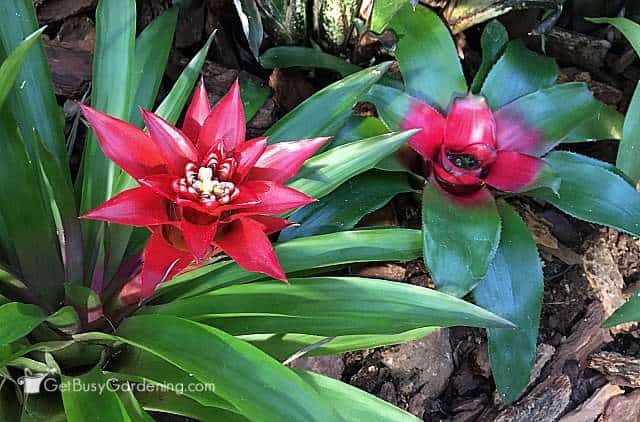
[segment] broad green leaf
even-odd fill
[[[49,422],[69,422],[67,415],[65,415],[64,409],[59,395],[55,394],[37,394],[33,395],[29,395],[25,403],[22,403],[22,413],[19,419],[20,422],[40,422],[44,421]]]
[[[616,165],[620,169],[636,184],[640,179],[640,83],[639,81],[628,109],[624,123],[622,136],[617,154]]]
[[[431,326],[452,326],[457,325],[510,327],[510,323],[472,304],[437,291],[407,284],[375,279],[352,277],[316,277],[312,278],[291,278],[287,285],[272,280],[228,287],[194,297],[178,300],[162,305],[147,307],[141,311],[145,313],[173,315],[196,320],[219,328],[234,335],[281,333],[295,333],[325,336],[339,336],[369,334],[380,335],[397,334],[410,330]]]
[[[395,52],[405,84],[408,93],[443,111],[447,110],[450,102],[454,94],[464,94],[468,91],[467,86],[457,52],[449,30],[439,16],[426,7],[412,7],[407,1],[404,6],[397,12],[390,23],[390,27],[396,32],[398,39]]]
[[[562,141],[565,143],[592,141],[611,139],[621,139],[623,130],[624,116],[613,107],[597,101],[598,105],[598,109],[593,113],[592,117],[586,119],[571,131]]]
[[[191,95],[209,50],[211,44],[215,35],[215,30],[209,37],[205,44],[191,60],[176,81],[170,91],[158,107],[154,113],[171,123],[175,124],[182,113],[183,109]]]
[[[391,64],[387,62],[355,73],[322,89],[306,100],[273,125],[266,133],[272,143],[287,140],[292,140],[333,135],[351,114],[352,108],[383,75]]]
[[[613,327],[619,324],[630,322],[640,321],[640,291],[637,291],[628,301],[614,312],[602,325],[606,328]]]
[[[260,63],[263,67],[268,69],[297,67],[308,68],[317,68],[330,70],[338,72],[343,77],[353,73],[359,71],[360,67],[348,62],[341,58],[323,52],[317,48],[313,48],[293,46],[272,47],[260,56]]]
[[[109,381],[98,368],[78,377],[62,376],[62,385],[68,387],[63,389],[61,387],[64,407],[69,422],[82,422],[87,421],[132,422],[126,411],[123,404],[116,393],[112,389],[106,388]],[[73,385],[81,384],[74,388]]]
[[[134,64],[132,76],[133,80],[132,85],[135,92],[129,118],[130,123],[140,127],[144,125],[138,108],[152,109],[159,90],[162,79],[164,75],[174,37],[178,14],[178,8],[171,8],[155,19],[143,30],[136,40]]]
[[[144,391],[134,393],[139,402],[146,410],[182,416],[193,419],[208,422],[222,421],[227,422],[249,422],[249,420],[241,415],[218,408],[204,406],[190,399],[186,396],[164,391],[165,392],[145,392]]]
[[[7,365],[19,358],[31,352],[44,352],[48,353],[57,352],[70,346],[75,342],[72,340],[67,340],[65,341],[52,341],[42,342],[30,345],[19,346],[14,349],[9,351],[5,354],[0,354],[0,367]]]
[[[639,56],[640,54],[640,24],[637,23],[629,19],[621,17],[617,17],[613,18],[584,18],[592,23],[608,24],[612,25],[622,33],[629,41]]]
[[[206,391],[187,387],[201,384],[194,375],[186,372],[167,361],[153,354],[137,348],[128,347],[118,354],[110,365],[109,369],[115,371],[119,379],[134,382],[142,382],[166,387],[176,393],[182,394],[204,406],[215,407],[237,412],[235,407],[220,397],[213,391]]]
[[[541,146],[536,151],[531,151],[532,155],[543,153],[562,140],[586,120],[593,117],[600,109],[601,103],[594,99],[593,95],[584,83],[566,83],[537,91],[519,98],[497,110],[496,119],[521,125],[529,130],[538,132],[542,138]]]
[[[33,329],[44,321],[46,317],[38,307],[34,305],[12,302],[0,306],[0,320],[2,323],[0,326],[0,346],[9,344],[29,334]]]
[[[408,1],[388,1],[378,0],[373,2],[373,7],[370,25],[371,32],[382,33],[393,17],[404,4],[408,3]]]
[[[557,78],[558,72],[558,67],[554,59],[540,55],[526,48],[522,40],[514,40],[508,44],[503,55],[491,69],[486,78],[480,92],[486,99],[492,109],[497,109],[522,96],[553,86]]]
[[[260,84],[254,80],[249,78],[240,81],[240,92],[244,108],[245,120],[247,122],[251,120],[260,109],[270,96],[271,92],[269,88]]]
[[[71,181],[70,173],[67,162],[67,154],[64,133],[64,118],[55,96],[51,74],[43,45],[37,40],[28,53],[20,70],[16,84],[19,89],[13,90],[7,103],[11,110],[25,138],[25,147],[31,159],[34,159],[34,150],[36,138],[31,136],[35,131],[40,135],[47,148],[64,169],[66,178]],[[0,60],[5,58],[12,51],[27,37],[37,31],[39,26],[32,0],[0,1]]]
[[[135,396],[131,390],[126,390],[122,389],[117,392],[118,396],[124,407],[126,412],[129,416],[132,422],[155,422],[155,420],[143,409]]]
[[[328,149],[343,145],[366,138],[382,135],[389,131],[382,121],[380,119],[373,117],[351,116],[346,122],[345,124],[331,140],[327,148]]]
[[[259,420],[288,420],[325,421],[340,420],[330,407],[306,384],[291,371],[258,349],[215,328],[183,319],[165,315],[144,315],[130,318],[124,321],[117,330],[117,335],[130,344],[159,356],[191,374],[202,382],[215,385],[216,393],[239,409],[240,413],[250,419]]]
[[[9,263],[12,269],[20,272],[16,275],[29,289],[28,293],[33,301],[53,310],[61,301],[63,297],[62,283],[65,277],[59,239],[56,233],[56,226],[37,173],[41,170],[34,168],[12,115],[6,105],[0,109],[0,201],[0,211],[9,244],[16,255],[7,257],[17,260]]]
[[[348,180],[337,189],[318,201],[308,205],[288,217],[288,220],[299,224],[282,231],[278,240],[282,241],[319,234],[350,230],[366,215],[384,206],[394,197],[400,193],[412,192],[413,190],[409,184],[408,175],[401,173],[393,173],[371,170]]]
[[[243,340],[247,341],[279,360],[284,360],[299,351],[313,345],[318,345],[304,355],[311,356],[330,355],[403,343],[424,337],[439,329],[438,327],[426,327],[407,331],[399,334],[385,335],[360,335],[340,336],[333,338],[326,343],[327,337],[303,334],[259,334],[239,336]]]
[[[547,155],[545,159],[553,168],[562,179],[559,191],[559,196],[540,190],[532,192],[533,197],[547,201],[573,217],[593,223],[609,226],[636,236],[640,236],[640,193],[624,179],[607,169],[583,159],[580,155],[562,151],[556,151]]]
[[[93,58],[93,77],[91,103],[92,107],[114,117],[126,120],[130,115],[135,92],[134,82],[136,18],[136,7],[135,0],[100,0],[96,12],[96,42]],[[81,213],[85,213],[101,204],[112,196],[121,172],[114,163],[105,156],[98,144],[95,135],[91,130],[84,147],[82,162],[81,198],[80,209]],[[86,279],[91,280],[96,265],[102,265],[104,250],[102,246],[105,224],[101,222],[83,220],[83,237],[86,254],[85,270]]]
[[[485,276],[490,263],[498,246],[500,235],[500,220],[494,199],[486,189],[467,197],[460,197],[447,193],[433,182],[426,184],[423,192],[422,215],[422,227],[424,243],[424,262],[439,290],[455,296],[462,297],[472,290]]]
[[[296,370],[299,376],[316,390],[327,402],[332,403],[335,408],[345,421],[383,421],[406,422],[417,422],[421,420],[414,416],[383,400],[354,387],[342,382],[322,375],[307,371]]]
[[[513,208],[503,201],[498,201],[498,207],[502,220],[502,231],[499,247],[484,280],[473,290],[475,303],[515,323],[519,328],[512,329],[488,328],[487,332],[492,373],[499,393],[503,402],[508,403],[514,401],[528,384],[536,355],[536,347],[544,287],[543,280],[542,265],[533,239],[527,226]]]
[[[328,194],[350,178],[372,168],[380,161],[394,152],[419,130],[410,130],[402,132],[396,132],[365,139],[330,149],[307,160],[298,173],[286,184],[289,186],[315,198],[320,198]]]
[[[0,69],[0,107],[3,104],[15,82],[19,74],[20,69],[30,50],[40,38],[41,33],[45,30],[45,26],[27,37],[15,48],[1,64]]]
[[[243,31],[248,42],[249,47],[255,58],[258,58],[259,52],[263,37],[263,27],[261,17],[255,0],[233,0],[236,9],[242,26]]]
[[[471,87],[471,92],[475,93],[479,92],[484,82],[487,75],[493,66],[502,54],[509,40],[509,36],[504,26],[498,20],[491,20],[485,27],[482,33],[481,38],[482,60],[481,65],[474,78]]]
[[[377,84],[370,89],[363,101],[372,102],[376,107],[379,117],[390,130],[395,131],[400,129],[403,121],[413,104],[421,100],[401,90]]]
[[[397,228],[390,229],[377,229],[341,232],[295,239],[274,245],[281,266],[287,274],[305,270],[331,267],[359,262],[408,260],[418,258],[422,253],[420,232],[416,230]],[[186,273],[169,282],[161,284],[157,295],[164,301],[177,296],[191,296],[235,283],[244,283],[264,278],[261,274],[246,271],[233,262],[216,264]]]

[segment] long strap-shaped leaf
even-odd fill
[[[202,321],[236,335],[274,333],[296,333],[326,336],[334,336],[364,334],[396,334],[413,329],[431,326],[448,326],[461,325],[487,327],[512,327],[511,323],[472,304],[437,291],[407,284],[357,277],[290,278],[288,286],[275,281],[268,281],[232,286],[194,297],[178,300],[162,305],[143,308],[144,313],[173,315]]]

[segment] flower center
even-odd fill
[[[194,163],[190,162],[185,165],[185,176],[175,181],[173,187],[176,192],[183,198],[200,202],[204,206],[212,208],[229,203],[232,200],[239,195],[239,189],[231,180],[237,166],[237,161],[232,157],[226,156],[223,145],[219,145],[214,151],[207,156],[203,163],[199,166]]]
[[[447,152],[447,158],[457,167],[466,170],[476,170],[482,166],[482,162],[477,159],[471,154],[457,153],[453,153]]]

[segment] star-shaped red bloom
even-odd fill
[[[158,284],[173,277],[193,262],[223,251],[245,269],[262,273],[286,282],[286,278],[267,236],[290,225],[285,219],[271,216],[289,211],[314,201],[311,197],[284,185],[299,169],[329,138],[324,138],[278,143],[267,146],[267,137],[245,141],[244,113],[237,82],[212,110],[202,81],[187,111],[182,131],[149,111],[141,110],[149,134],[134,126],[83,105],[81,110],[95,133],[104,154],[139,182],[140,187],[124,191],[82,217],[86,218],[148,228],[152,233],[143,254],[141,296],[149,297]]]
[[[494,113],[490,108],[483,97],[471,95],[454,99],[450,111],[446,117],[427,104],[414,98],[402,122],[401,129],[421,128],[423,130],[409,140],[409,145],[426,160],[428,170],[443,188],[452,193],[458,195],[468,195],[476,192],[488,185],[500,191],[519,192],[527,189],[534,185],[548,165],[539,157],[549,151],[554,145],[546,145],[541,135],[535,131],[527,128],[525,123],[516,116],[505,115],[500,109]]]

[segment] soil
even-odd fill
[[[634,370],[640,367],[640,330],[634,324],[607,330],[599,328],[601,322],[640,286],[640,241],[622,233],[575,220],[551,208],[531,201],[516,203],[535,236],[544,262],[545,289],[536,367],[530,385],[518,401],[506,407],[499,402],[491,375],[485,334],[482,330],[466,328],[443,329],[435,334],[407,344],[319,358],[301,358],[293,363],[341,380],[369,392],[428,421],[605,421],[626,422],[640,421],[640,384]],[[262,81],[274,89],[274,98],[268,101],[249,124],[252,137],[265,131],[275,120],[319,89],[338,77],[330,72],[310,72],[295,70],[265,71],[248,53],[232,3],[219,0],[193,0],[190,7],[182,12],[167,74],[161,89],[161,98],[186,62],[201,45],[214,27],[219,31],[203,72],[212,100],[218,100],[238,74]],[[573,24],[575,19],[563,17],[546,40],[547,53],[558,58],[562,69],[560,81],[585,80],[600,99],[624,112],[640,75],[640,64],[627,43],[609,28]],[[86,97],[90,86],[92,53],[95,41],[94,12],[96,0],[41,0],[38,10],[40,20],[48,25],[45,41],[59,101],[64,105],[70,131],[78,111],[74,102]],[[434,288],[420,260],[409,262],[352,267],[349,272]],[[419,204],[410,195],[401,195],[385,207],[366,221],[419,228]],[[482,28],[475,27],[456,37],[466,73],[472,74],[480,64],[479,37]],[[367,38],[352,44],[344,51],[360,64],[386,55],[387,38]],[[615,159],[616,142],[606,142],[569,147],[574,150],[608,161]],[[170,1],[138,0],[138,18],[141,27],[163,11]],[[530,20],[508,15],[504,20],[511,34],[528,34]],[[84,130],[80,124],[73,154],[77,166]],[[530,48],[540,49],[540,38],[525,36]],[[271,43],[267,38],[262,49]]]

